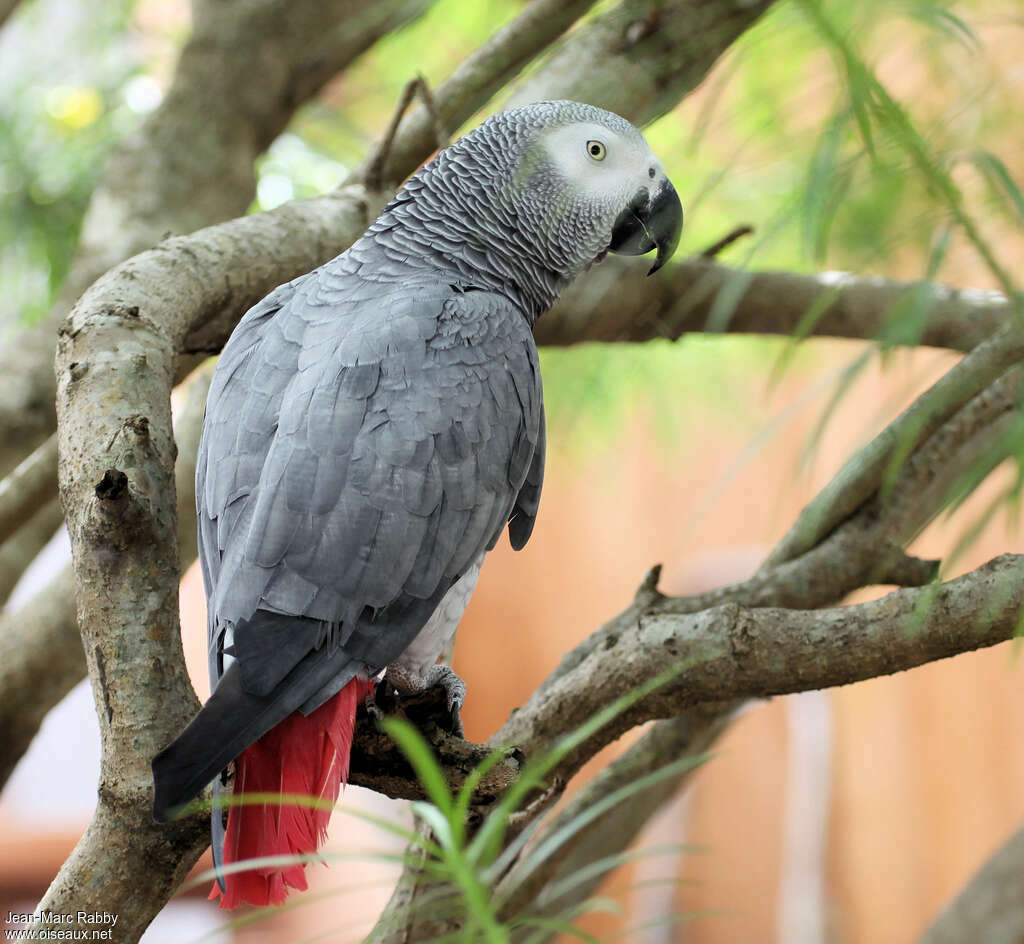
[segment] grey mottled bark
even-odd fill
[[[646,266],[611,256],[578,282],[538,325],[537,337],[540,344],[567,345],[583,341],[638,342],[659,338],[674,340],[689,332],[751,333],[792,337],[802,330],[807,336],[870,339],[886,337],[894,344],[923,345],[968,351],[997,331],[1010,316],[1013,308],[1002,293],[991,291],[965,290],[842,273],[824,273],[814,276],[778,271],[746,271],[698,257],[668,265],[656,278],[646,278]],[[897,302],[905,303],[911,294],[920,299],[922,318],[913,330],[892,320]],[[722,292],[735,293],[735,301],[724,320],[711,322],[712,309]],[[820,314],[810,325],[803,324],[808,313],[820,308]]]
[[[74,603],[74,581],[72,568],[68,566],[21,608],[0,614],[0,726],[6,734],[0,743],[0,788],[4,784],[37,732],[48,711],[85,676],[86,666]],[[194,484],[197,447],[213,363],[197,372],[188,383],[185,403],[175,424],[175,438],[180,445],[174,471],[177,495],[179,565],[182,572],[196,557],[196,533]]]

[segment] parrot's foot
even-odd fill
[[[446,694],[448,711],[450,718],[450,729],[452,733],[460,737],[464,737],[464,730],[461,720],[461,709],[465,701],[467,690],[465,682],[448,666],[443,664],[435,664],[426,675],[426,688],[439,688]]]
[[[423,702],[427,704],[436,703],[439,694],[443,697],[447,715],[440,724],[455,736],[465,737],[460,712],[466,696],[466,684],[448,665],[434,664],[424,674],[412,673],[397,665],[389,666],[385,678],[399,695],[403,706],[407,711],[414,703]],[[435,708],[433,720],[437,720]]]

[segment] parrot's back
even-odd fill
[[[527,321],[506,297],[468,285],[457,274],[415,273],[400,281],[367,263],[372,254],[363,247],[283,286],[246,314],[224,350],[211,387],[197,467],[200,558],[207,592],[210,669],[215,693],[182,736],[154,761],[157,817],[165,817],[235,760],[235,790],[263,790],[267,783],[284,782],[280,758],[303,774],[291,786],[332,802],[345,775],[354,714],[378,673],[401,658],[449,591],[495,542],[511,518],[517,545],[526,542],[536,510],[543,462],[542,401],[536,350]],[[253,855],[314,852],[326,820],[312,808],[261,805],[232,808],[224,844],[225,864]],[[283,901],[284,884],[305,886],[301,868],[277,871],[265,879],[228,879],[222,905]],[[214,811],[215,853],[222,827]],[[286,724],[290,751],[280,749]]]

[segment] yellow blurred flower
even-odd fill
[[[102,114],[104,107],[103,99],[99,92],[91,87],[80,87],[61,85],[50,90],[46,97],[46,107],[49,114],[65,129],[71,131],[82,129],[94,123]]]

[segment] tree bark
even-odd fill
[[[799,339],[812,336],[875,340],[895,345],[924,345],[968,352],[1003,326],[1014,310],[1003,294],[993,291],[959,290],[936,284],[917,283],[831,272],[812,276],[780,271],[757,272],[733,268],[698,256],[668,266],[654,277],[647,278],[645,266],[610,256],[570,289],[564,298],[537,324],[536,337],[541,345],[568,345],[583,341],[640,342],[661,338],[673,341],[690,332],[766,334]],[[911,297],[917,298],[919,317],[912,325],[896,318],[897,306]],[[712,320],[720,296],[734,298],[725,318]],[[807,314],[816,310],[819,316],[808,322]]]

